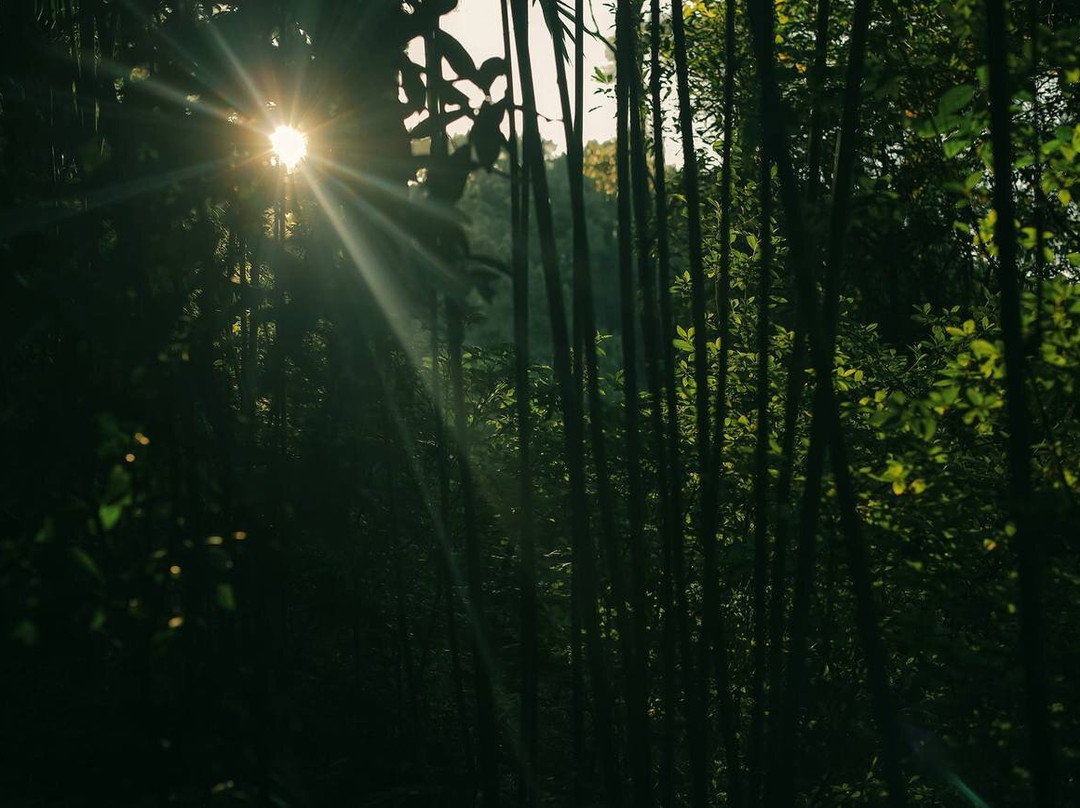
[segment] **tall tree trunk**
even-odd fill
[[[446,442],[442,375],[440,371],[439,309],[437,296],[433,293],[430,298],[431,348],[432,365],[430,382],[439,490],[438,526],[436,530],[443,572],[448,588],[444,608],[444,620],[451,660],[451,669],[465,766],[471,782],[475,772],[475,760],[470,723],[466,705],[464,675],[458,633],[456,608],[460,598],[460,588],[458,584],[455,553],[450,530],[451,519],[450,474]]]
[[[528,40],[528,6],[525,0],[511,0],[524,113],[524,143],[525,159],[530,169],[554,351],[554,368],[564,419],[565,456],[570,484],[570,506],[575,578],[580,576],[581,610],[586,637],[586,654],[594,697],[594,723],[608,801],[613,808],[622,805],[622,787],[613,734],[611,693],[606,671],[597,602],[599,589],[595,557],[590,534],[585,479],[584,433],[581,391],[574,383],[569,340],[545,165],[537,119],[536,102]]]
[[[675,711],[677,702],[676,643],[677,622],[674,616],[674,552],[682,553],[682,519],[678,413],[675,381],[674,328],[670,289],[671,281],[664,139],[664,117],[662,108],[660,47],[662,22],[660,0],[651,0],[650,17],[650,93],[655,181],[655,219],[660,309],[660,343],[667,415],[663,436],[667,452],[657,454],[664,457],[668,478],[667,501],[663,516],[662,545],[662,575],[659,588],[659,599],[662,616],[661,642],[663,723],[659,779],[660,803],[665,808],[673,806],[675,798],[675,754],[676,744]]]
[[[636,805],[645,808],[652,805],[652,770],[649,746],[646,618],[645,611],[644,488],[641,471],[640,421],[635,307],[637,298],[633,270],[631,203],[636,221],[639,270],[645,296],[644,331],[647,362],[655,370],[655,330],[650,303],[656,303],[651,276],[647,214],[648,195],[641,113],[637,37],[639,22],[631,0],[618,1],[616,39],[618,66],[616,73],[617,116],[616,153],[620,299],[623,357],[623,386],[626,427],[626,454],[631,572],[626,603],[630,616],[632,639],[627,660],[629,745],[628,755]],[[654,371],[654,414],[659,415],[658,379]],[[662,467],[662,454],[657,463]]]
[[[533,513],[532,488],[529,364],[529,338],[527,234],[523,212],[527,199],[522,197],[523,176],[520,165],[514,93],[508,0],[501,0],[501,9],[508,104],[511,110],[509,118],[509,162],[511,197],[511,237],[513,292],[514,368],[519,459],[518,529],[520,534],[521,666],[521,770],[519,774],[519,801],[524,806],[535,806],[538,799],[536,771],[537,756],[538,692],[538,627],[535,547],[532,520]]]
[[[1005,359],[1005,390],[1008,437],[1007,450],[1008,490],[1007,513],[1016,528],[1011,540],[1016,549],[1018,567],[1020,650],[1024,674],[1030,762],[1036,807],[1049,808],[1058,804],[1057,766],[1048,713],[1042,605],[1042,538],[1032,521],[1029,509],[1032,495],[1031,472],[1031,443],[1026,381],[1026,360],[1020,304],[1020,281],[1017,262],[1011,131],[1011,80],[1008,67],[1007,13],[1004,0],[987,0],[987,45],[994,184],[995,240],[998,249],[997,278],[1000,290]]]
[[[248,393],[246,415],[251,435],[256,434],[256,410],[259,354],[258,349],[260,277],[259,256],[257,246],[251,255],[249,292],[250,302],[248,320],[247,347],[247,361],[244,368]]]
[[[830,0],[817,0],[813,61],[809,77],[809,83],[811,110],[809,129],[808,158],[806,189],[806,198],[812,202],[817,199],[821,185],[821,167],[824,137],[824,113],[823,94],[829,42]]]
[[[394,609],[395,631],[398,644],[398,673],[400,690],[399,711],[407,719],[402,722],[402,738],[418,757],[422,747],[416,742],[419,738],[419,715],[416,670],[413,660],[410,623],[406,606],[407,591],[403,566],[403,546],[405,539],[400,527],[398,495],[395,483],[396,471],[393,455],[398,447],[389,445],[383,448],[388,456],[387,478],[391,481],[389,501],[389,514],[388,527],[394,590]],[[391,433],[388,418],[384,418],[383,434],[388,437]],[[384,408],[389,403],[384,401]]]
[[[284,461],[286,445],[287,381],[285,354],[285,330],[286,310],[285,287],[286,283],[285,212],[286,191],[288,179],[281,168],[278,179],[278,195],[275,207],[275,218],[274,222],[275,244],[273,273],[274,277],[274,336],[272,347],[273,366],[272,371],[273,394],[270,426],[273,444],[279,456],[279,465],[277,472],[280,485],[284,485],[280,464]],[[277,498],[279,504],[284,500]]]
[[[725,73],[723,89],[724,141],[722,145],[720,263],[715,291],[720,344],[718,355],[718,375],[715,408],[715,445],[712,454],[715,471],[707,480],[712,492],[708,507],[713,519],[718,519],[724,469],[725,426],[729,409],[727,397],[731,335],[730,293],[731,281],[731,235],[734,119],[734,92],[737,64],[735,37],[735,0],[725,0]],[[716,640],[715,663],[717,668],[722,718],[727,714],[724,727],[728,777],[729,800],[737,805],[743,802],[741,767],[736,747],[738,712],[735,707],[732,687],[729,682],[726,640],[721,622]],[[771,273],[771,261],[763,258],[763,272]],[[750,744],[755,745],[756,738],[751,731]],[[768,217],[763,215],[763,222],[768,223]]]
[[[238,234],[234,236],[236,253],[239,288],[239,332],[238,336],[239,346],[238,353],[239,359],[237,377],[237,384],[239,391],[239,414],[241,421],[248,411],[248,400],[251,394],[248,384],[248,367],[250,359],[248,353],[248,331],[249,327],[248,306],[249,289],[248,282],[246,246],[241,236]]]
[[[456,608],[462,598],[451,528],[450,474],[445,425],[446,421],[443,400],[443,383],[440,371],[439,310],[438,293],[432,292],[430,296],[431,346],[432,365],[431,386],[439,484],[439,517],[441,521],[441,549],[448,590],[448,595],[445,606],[445,617],[462,743],[469,780],[474,781],[478,761],[473,747],[471,730],[466,707],[464,673],[457,629]],[[436,123],[431,136],[431,155],[436,158],[446,158],[448,146],[442,114],[442,101],[439,93],[442,80],[442,60],[437,48],[435,27],[428,35],[425,44],[426,69],[430,78],[427,87],[429,114],[433,116]],[[479,627],[474,626],[474,639]]]
[[[771,167],[767,154],[762,148],[759,186],[760,208],[760,228],[759,245],[761,252],[757,321],[757,350],[758,354],[756,403],[757,415],[753,492],[754,526],[754,552],[752,608],[753,629],[751,700],[751,718],[749,743],[749,803],[755,806],[759,798],[761,769],[761,745],[763,718],[764,675],[766,630],[765,617],[768,564],[768,543],[769,473],[768,452],[771,435],[769,404],[771,399],[769,366],[770,326],[769,312],[773,255]]]
[[[1044,126],[1042,105],[1040,97],[1039,75],[1041,54],[1041,5],[1039,0],[1028,0],[1028,22],[1031,56],[1032,132],[1030,147],[1033,158],[1032,205],[1032,214],[1035,237],[1033,274],[1036,280],[1036,311],[1035,330],[1030,349],[1033,353],[1039,351],[1043,336],[1043,320],[1042,313],[1046,283],[1045,260],[1045,193],[1042,186],[1043,170],[1041,147]]]
[[[797,323],[791,352],[788,356],[784,415],[781,442],[781,458],[776,497],[777,506],[770,577],[772,589],[769,595],[768,624],[767,697],[770,725],[776,725],[780,711],[785,599],[787,591],[788,548],[791,529],[791,497],[795,463],[795,440],[801,401],[807,378],[806,368],[807,338],[801,323]],[[813,65],[809,83],[811,110],[806,191],[806,199],[812,206],[819,200],[821,186],[821,156],[823,140],[823,88],[827,57],[830,10],[830,0],[818,0],[817,8]],[[765,761],[760,768],[768,767],[776,752],[776,732],[771,732],[766,739]]]
[[[777,486],[773,550],[770,571],[771,590],[768,594],[767,690],[767,712],[772,726],[778,723],[783,675],[782,664],[789,539],[791,530],[791,497],[795,463],[795,440],[801,401],[807,378],[805,363],[807,351],[805,330],[797,323],[792,347],[787,364],[784,416],[781,439],[781,458]],[[819,200],[821,186],[821,157],[824,139],[823,90],[828,50],[828,35],[831,6],[830,0],[817,0],[814,55],[809,82],[811,108],[806,189],[806,200],[812,205]],[[765,749],[752,751],[752,755],[764,752],[764,761],[759,763],[758,770],[764,771],[776,753],[776,732],[756,741]],[[759,776],[751,762],[751,779]],[[760,798],[755,790],[753,800]]]
[[[741,801],[740,786],[741,778],[736,745],[735,712],[730,683],[725,620],[718,601],[719,585],[716,557],[717,475],[721,469],[715,462],[710,438],[708,380],[708,357],[705,321],[704,269],[699,186],[693,127],[693,102],[690,96],[686,36],[681,2],[672,2],[672,25],[679,109],[679,123],[684,155],[683,177],[688,219],[688,241],[690,269],[696,405],[696,439],[701,488],[699,496],[698,539],[702,549],[704,570],[701,660],[696,684],[698,691],[693,722],[703,724],[708,708],[708,674],[711,658],[716,669],[720,718],[728,772],[728,801],[735,805]],[[691,738],[692,805],[703,806],[708,800],[706,762],[708,758],[708,740],[705,726],[691,727],[697,739]]]
[[[857,627],[867,666],[872,709],[882,741],[883,768],[893,806],[906,804],[906,784],[899,766],[899,731],[888,685],[887,660],[881,643],[868,560],[864,543],[833,384],[834,331],[838,305],[838,282],[854,168],[861,77],[869,24],[870,0],[857,0],[853,18],[843,114],[827,252],[823,312],[819,319],[812,261],[806,250],[807,242],[781,108],[773,58],[773,4],[749,0],[749,15],[760,79],[766,146],[776,163],[791,252],[795,257],[800,308],[816,376],[816,392],[800,539],[800,577],[796,582],[787,706],[783,716],[780,742],[784,750],[791,750],[799,698],[801,660],[805,653],[805,625],[798,634],[796,624],[805,622],[808,613],[813,552],[816,536],[821,475],[826,441],[831,453],[841,515],[841,529],[855,598]],[[789,805],[794,795],[791,767],[792,751],[783,752],[773,775],[782,773],[786,787],[780,792],[780,804]]]
[[[573,266],[575,322],[582,330],[580,343],[576,346],[584,358],[583,366],[589,410],[590,441],[595,467],[601,524],[601,538],[617,608],[620,647],[630,673],[624,677],[625,699],[631,715],[631,747],[642,737],[647,745],[647,732],[642,732],[640,722],[634,722],[634,714],[639,710],[643,718],[646,710],[634,692],[635,653],[630,625],[626,578],[619,548],[615,516],[615,493],[611,482],[605,433],[605,422],[600,395],[598,361],[595,338],[596,328],[589,245],[584,197],[583,151],[578,118],[574,118],[565,67],[565,49],[558,9],[553,2],[544,4],[545,19],[553,40],[557,82],[567,148],[567,163],[573,228]],[[575,371],[575,389],[580,390],[580,378]],[[580,599],[580,587],[574,591]]]
[[[496,718],[490,670],[492,649],[481,640],[485,634],[485,613],[483,587],[484,572],[476,522],[475,498],[469,453],[470,435],[466,416],[462,360],[462,350],[464,331],[464,314],[459,303],[447,302],[447,342],[460,482],[463,512],[463,531],[470,619],[475,623],[473,650],[474,684],[476,696],[479,776],[483,805],[490,808],[499,804]]]
[[[683,2],[672,0],[672,30],[675,54],[675,80],[678,93],[679,115],[679,133],[683,142],[683,189],[687,207],[687,237],[690,259],[691,311],[693,327],[693,378],[696,388],[698,468],[702,487],[706,485],[710,471],[710,437],[708,433],[708,356],[705,344],[705,273],[701,239],[701,199],[698,187],[698,159],[693,140],[693,113],[686,46],[686,28],[683,18]],[[689,687],[686,702],[690,755],[690,804],[695,808],[704,808],[708,803],[708,781],[707,762],[709,758],[706,717],[708,713],[708,664],[694,665],[688,629],[684,628],[680,633],[685,681]],[[708,535],[706,524],[708,505],[699,492],[698,540],[701,544],[705,567],[704,584],[707,599],[701,636],[702,658],[707,658],[715,615],[707,614],[714,602],[716,553],[714,537]],[[686,588],[685,571],[680,575],[676,566],[676,595],[680,601],[679,612],[686,612]],[[676,554],[675,563],[680,566],[680,554]],[[687,620],[688,616],[680,613],[679,620]]]
[[[788,360],[783,427],[781,441],[781,463],[777,486],[777,514],[774,531],[775,535],[770,578],[772,583],[769,606],[768,674],[769,713],[776,715],[774,698],[780,691],[782,645],[788,540],[790,532],[791,492],[795,461],[795,435],[802,394],[806,381],[806,333],[800,324],[796,324],[793,346]],[[823,140],[823,88],[828,48],[828,35],[831,5],[830,0],[818,0],[815,31],[814,59],[809,83],[811,110],[806,191],[806,200],[812,205],[819,201],[821,190],[821,156]]]
[[[575,344],[575,357],[593,357],[586,381],[591,414],[590,424],[598,486],[602,492],[608,474],[608,466],[602,442],[597,453],[597,435],[603,438],[602,421],[598,421],[599,382],[596,369],[595,314],[587,241],[574,244],[574,302],[578,318],[579,342]],[[575,607],[572,611],[572,642],[571,647],[572,677],[572,737],[576,761],[584,759],[584,685],[582,667],[582,637],[579,612]],[[571,118],[574,125],[574,137],[568,139],[568,151],[571,143],[581,148],[584,116],[584,51],[583,0],[575,0],[574,112]],[[575,770],[574,793],[575,806],[584,805],[586,768],[579,764]],[[609,494],[601,497],[602,519],[613,520]],[[580,390],[585,369],[578,359],[575,376],[575,386]],[[604,536],[613,537],[614,529],[602,524]],[[579,154],[579,169],[570,183],[583,179]],[[527,217],[528,201],[526,197],[524,210]],[[581,229],[582,233],[587,237],[587,229]]]

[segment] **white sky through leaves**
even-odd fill
[[[540,129],[542,137],[555,143],[560,153],[565,148],[551,39],[538,4],[530,2],[530,53],[533,65],[538,112],[550,120],[540,119]],[[459,0],[458,8],[442,18],[441,27],[460,42],[478,65],[491,56],[503,56],[503,45],[500,0]],[[615,133],[615,102],[609,86],[607,94],[601,93],[602,86],[591,77],[596,67],[612,70],[613,56],[604,44],[593,37],[587,36],[585,46],[585,108],[584,139],[603,141],[613,138]],[[614,19],[609,7],[594,2],[593,12],[603,34],[609,39],[614,36]],[[417,39],[410,47],[410,57],[421,65],[424,59],[423,44]],[[460,120],[448,127],[451,134],[467,131],[470,121]],[[493,86],[493,96],[497,98],[505,84],[500,80]],[[586,28],[592,28],[592,17],[586,0]],[[458,87],[468,93],[471,89],[464,82]],[[568,64],[568,74],[572,82],[572,68]],[[483,98],[471,99],[477,106]]]

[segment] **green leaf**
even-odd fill
[[[505,60],[501,57],[491,57],[484,61],[480,66],[476,72],[474,83],[487,94],[490,90],[490,88],[495,79],[506,73],[506,65]]]
[[[99,567],[92,557],[84,550],[78,547],[73,547],[71,550],[71,556],[82,568],[98,581],[104,583],[104,577]]]
[[[962,137],[953,137],[943,142],[943,149],[945,157],[951,159],[970,146],[971,142],[970,138]]]
[[[951,381],[946,381],[945,385],[938,390],[944,403],[947,404],[951,404],[955,402],[960,392],[960,387]]]
[[[935,137],[939,134],[939,130],[931,118],[920,118],[915,121],[914,128],[917,135],[921,138],[927,139]]]
[[[123,504],[118,502],[111,504],[103,504],[99,506],[99,518],[105,531],[109,531],[119,522],[124,508]]]
[[[492,166],[498,158],[505,141],[500,129],[505,111],[503,103],[494,104],[485,101],[477,115],[469,136],[469,140],[475,151],[476,162],[480,165],[486,167]]]
[[[441,30],[436,30],[435,35],[435,41],[438,52],[445,58],[458,77],[472,80],[476,77],[477,71],[474,61],[467,51],[458,40]]]
[[[425,109],[427,101],[427,90],[422,78],[422,68],[406,58],[402,62],[400,67],[401,87],[405,94],[408,104],[406,108],[411,114]]]
[[[233,589],[229,583],[219,583],[216,588],[217,603],[223,609],[227,611],[233,611],[237,608]]]
[[[938,109],[940,115],[952,115],[964,108],[972,100],[974,93],[974,86],[965,84],[950,88],[942,97],[939,102]]]
[[[35,536],[35,543],[47,543],[53,539],[55,534],[55,528],[54,521],[52,516],[46,516],[41,527]]]
[[[893,414],[890,410],[886,409],[876,411],[870,418],[869,421],[871,426],[878,427],[883,425],[892,418]]]

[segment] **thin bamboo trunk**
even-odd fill
[[[1008,60],[1008,18],[1004,0],[987,0],[987,49],[989,73],[989,97],[994,180],[995,240],[998,250],[997,277],[1001,299],[1002,332],[1004,337],[1008,488],[1007,514],[1016,528],[1011,541],[1016,550],[1018,569],[1020,649],[1025,685],[1025,713],[1029,743],[1029,756],[1036,807],[1049,808],[1058,804],[1057,764],[1047,708],[1047,682],[1042,594],[1042,537],[1031,518],[1031,439],[1027,398],[1026,359],[1020,304],[1020,279],[1017,258],[1010,105],[1012,96]]]
[[[410,638],[412,633],[406,605],[406,590],[402,546],[404,539],[401,530],[397,487],[393,484],[396,471],[392,458],[388,463],[387,476],[392,483],[390,488],[388,529],[390,533],[391,560],[394,589],[395,630],[398,646],[399,685],[401,689],[399,713],[407,717],[403,722],[402,733],[408,747],[419,753],[419,717],[417,681]],[[384,435],[390,435],[388,419],[384,419]],[[392,455],[393,449],[387,447],[385,451]]]
[[[485,612],[483,587],[484,573],[476,520],[476,501],[469,454],[470,436],[466,415],[462,361],[464,329],[464,313],[459,304],[447,302],[447,341],[449,366],[463,515],[463,531],[470,618],[476,623],[473,633],[473,669],[477,716],[478,756],[479,781],[483,807],[490,808],[499,804],[498,742],[489,655],[492,651],[481,641],[485,633]]]
[[[439,486],[439,516],[442,527],[442,556],[448,587],[448,595],[445,608],[445,617],[465,765],[470,781],[474,780],[478,764],[466,705],[463,663],[457,629],[456,607],[461,599],[456,566],[456,553],[452,542],[449,457],[447,449],[442,377],[440,371],[439,305],[437,292],[430,295],[429,314],[431,325],[431,397],[433,405]],[[431,155],[436,158],[446,158],[448,147],[439,92],[442,79],[442,61],[437,49],[435,30],[429,33],[425,46],[426,67],[431,78],[427,87],[429,113],[436,121],[431,140]]]
[[[771,585],[768,614],[767,709],[770,725],[776,725],[780,708],[784,623],[789,541],[791,529],[791,497],[795,463],[795,439],[802,395],[807,381],[806,364],[807,352],[806,335],[801,323],[797,323],[791,352],[788,357],[784,415],[781,442],[781,461],[776,494],[777,506],[770,577]],[[829,0],[818,0],[815,33],[814,58],[810,80],[811,111],[806,198],[810,205],[817,203],[821,192],[820,169],[823,135],[822,89],[828,49],[828,32],[831,6]],[[763,770],[770,765],[776,753],[776,733],[770,731],[765,738],[765,759],[761,766]]]
[[[679,108],[679,122],[684,154],[683,179],[687,210],[693,334],[697,455],[702,490],[699,499],[698,538],[703,558],[703,606],[699,672],[695,710],[700,714],[692,721],[703,724],[708,711],[708,673],[710,666],[716,669],[721,732],[727,761],[728,801],[735,805],[741,801],[741,769],[738,759],[735,710],[730,681],[725,620],[719,605],[719,578],[716,559],[717,475],[720,469],[714,461],[714,449],[711,442],[708,386],[709,364],[705,326],[704,270],[700,196],[693,127],[693,110],[689,87],[687,48],[682,3],[672,2],[672,26]],[[692,739],[692,805],[701,807],[708,802],[707,765],[709,750],[706,727],[700,726],[695,731],[697,742]]]
[[[637,38],[638,20],[630,0],[620,0],[617,6],[616,39],[618,66],[616,74],[617,121],[616,150],[620,308],[623,357],[623,385],[631,573],[626,594],[632,640],[628,645],[631,654],[627,660],[628,759],[633,787],[635,805],[645,808],[652,805],[652,770],[648,736],[647,703],[648,698],[644,566],[644,487],[641,470],[640,411],[635,309],[637,300],[633,271],[633,220],[636,220],[639,273],[651,289],[647,210],[648,196],[644,162],[644,143],[641,118]],[[655,338],[655,328],[646,324],[645,339]],[[651,315],[646,301],[645,320]],[[646,354],[655,353],[646,346]]]
[[[821,167],[824,137],[823,133],[824,127],[823,92],[829,44],[828,35],[831,10],[830,0],[817,0],[813,61],[809,77],[811,108],[809,128],[808,159],[806,190],[806,198],[811,202],[817,199],[821,186]]]
[[[697,462],[702,488],[709,478],[710,458],[708,383],[708,364],[705,329],[704,275],[698,171],[693,130],[693,113],[689,87],[687,50],[682,1],[672,0],[671,16],[679,107],[679,125],[683,151],[683,188],[687,206],[687,230],[692,296],[692,322],[694,330],[694,366]],[[704,808],[709,802],[708,762],[710,758],[707,729],[708,701],[708,664],[695,665],[690,647],[689,629],[684,626],[680,631],[685,682],[689,690],[686,701],[691,775],[690,801],[693,808]],[[709,608],[714,605],[710,590],[715,589],[715,543],[706,526],[708,505],[699,494],[698,541],[702,548],[705,567],[704,586],[709,600],[705,608],[701,641],[702,657],[707,658],[713,623]],[[685,592],[687,583],[684,569],[680,569],[681,554],[676,554],[676,593],[679,600],[680,620],[688,620]]]
[[[528,6],[524,0],[511,0],[524,112],[525,159],[530,169],[554,351],[554,369],[563,412],[566,461],[570,485],[570,506],[575,578],[580,576],[581,616],[586,636],[586,654],[594,697],[595,728],[608,802],[613,808],[622,805],[622,787],[613,734],[611,693],[606,671],[598,610],[598,579],[589,526],[585,480],[584,431],[580,389],[575,386],[572,371],[570,346],[543,152],[537,121],[536,101],[528,42]]]
[[[596,329],[590,255],[584,197],[583,148],[580,135],[579,119],[574,117],[565,68],[565,52],[559,11],[552,2],[544,5],[545,19],[552,37],[561,110],[567,147],[567,161],[572,223],[574,306],[574,322],[580,333],[575,344],[574,385],[579,394],[583,374],[589,410],[589,435],[595,470],[601,522],[601,539],[616,604],[621,650],[629,668],[634,657],[628,618],[625,575],[617,541],[614,491],[611,481],[605,432],[605,423],[599,386],[598,358],[595,339]],[[580,620],[581,586],[574,587],[574,616]],[[636,703],[632,691],[632,676],[623,678],[627,691],[625,697],[628,705]],[[573,637],[579,637],[580,623],[572,624]]]
[[[440,352],[438,298],[432,293],[429,304],[429,316],[431,327],[431,395],[439,492],[439,520],[441,524],[437,532],[441,533],[441,556],[443,573],[447,581],[448,593],[444,606],[444,617],[451,660],[451,668],[465,767],[471,781],[475,772],[475,757],[465,695],[464,675],[458,634],[456,608],[460,598],[456,574],[456,560],[450,532],[450,516],[451,512],[449,460],[446,446],[442,375],[440,371]]]
[[[598,481],[602,481],[607,472],[606,456],[601,448],[600,460],[596,459],[596,434],[602,434],[602,428],[596,420],[599,381],[596,372],[595,313],[592,296],[592,286],[587,247],[575,244],[574,300],[580,317],[578,339],[575,345],[575,385],[580,391],[585,370],[581,357],[593,356],[593,364],[586,381],[592,418],[590,424],[594,453],[594,464],[605,471],[597,473]],[[576,760],[582,760],[584,755],[584,680],[581,662],[581,629],[579,612],[573,609],[572,660],[573,716],[572,733]],[[575,0],[574,114],[571,119],[574,124],[574,136],[567,141],[581,147],[584,116],[584,55],[583,0]],[[583,805],[585,800],[585,767],[580,765],[575,768],[574,792],[575,806]],[[528,212],[528,196],[525,200],[525,217]],[[575,175],[583,180],[580,169]],[[601,503],[602,513],[609,513]],[[581,254],[586,261],[577,260]],[[585,324],[586,319],[594,325]]]
[[[681,502],[678,414],[675,380],[674,329],[670,288],[671,281],[664,139],[664,118],[662,109],[660,48],[661,24],[660,0],[650,0],[650,93],[655,181],[655,214],[660,316],[660,345],[667,417],[662,438],[665,442],[664,458],[668,476],[667,499],[663,516],[661,580],[659,586],[659,599],[662,616],[660,654],[663,667],[661,672],[663,715],[661,754],[659,774],[659,801],[664,808],[672,808],[675,798],[676,737],[675,716],[678,689],[676,665],[676,621],[674,617],[674,552],[681,552],[683,516]]]
[[[762,740],[766,637],[765,613],[767,592],[768,554],[769,469],[768,456],[771,428],[769,415],[770,391],[769,357],[770,341],[770,322],[769,313],[773,256],[771,164],[762,149],[759,185],[760,209],[760,226],[759,245],[761,254],[756,336],[757,342],[756,440],[754,454],[753,506],[754,514],[754,552],[752,607],[753,629],[750,736],[749,741],[749,801],[753,806],[758,803],[761,781],[761,744]]]
[[[521,765],[519,775],[519,801],[522,806],[536,806],[539,797],[536,778],[538,707],[538,629],[535,544],[532,523],[533,519],[529,367],[529,338],[527,234],[523,208],[527,208],[527,198],[522,198],[522,185],[527,182],[520,168],[516,113],[512,111],[509,117],[509,163],[511,198],[511,225],[513,298],[514,373],[519,462],[518,528],[521,542],[520,557],[521,649]],[[504,57],[507,67],[507,97],[510,108],[515,109],[508,0],[500,3],[503,32]]]
[[[888,684],[887,658],[881,643],[869,563],[866,552],[833,384],[834,333],[838,307],[839,277],[854,170],[861,79],[870,14],[870,0],[857,0],[854,11],[826,263],[823,314],[818,318],[812,261],[806,250],[808,244],[800,214],[800,204],[781,109],[773,55],[773,5],[750,0],[749,15],[760,79],[766,146],[777,166],[781,197],[787,222],[789,248],[794,256],[802,318],[808,338],[817,384],[800,535],[800,568],[796,583],[786,706],[782,720],[779,741],[783,750],[773,774],[783,773],[784,781],[777,797],[781,806],[790,804],[795,794],[792,773],[794,730],[803,677],[799,676],[806,646],[805,625],[809,604],[818,518],[821,472],[826,444],[830,449],[840,508],[841,530],[856,601],[856,624],[866,663],[872,710],[882,740],[882,762],[892,805],[906,805],[906,784],[899,766],[899,731]]]
[[[719,507],[722,501],[724,470],[725,426],[729,410],[727,394],[728,388],[731,333],[731,200],[733,171],[734,95],[735,74],[737,69],[735,50],[735,0],[725,0],[725,72],[723,96],[724,122],[724,142],[722,148],[721,189],[721,226],[720,241],[721,257],[716,286],[717,316],[720,342],[716,399],[714,407],[714,445],[711,455],[714,469],[706,481],[706,517],[719,524]],[[713,653],[726,757],[729,802],[739,806],[743,801],[742,767],[737,748],[737,725],[739,718],[730,677],[725,627],[717,605],[717,628],[713,639],[714,649]],[[709,536],[715,535],[715,528],[709,528]],[[771,267],[771,261],[766,260],[763,265]],[[714,587],[713,598],[718,595]]]

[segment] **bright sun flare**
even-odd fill
[[[272,150],[277,161],[284,165],[287,171],[291,172],[303,160],[307,153],[307,136],[296,128],[282,124],[276,128],[270,136]]]

